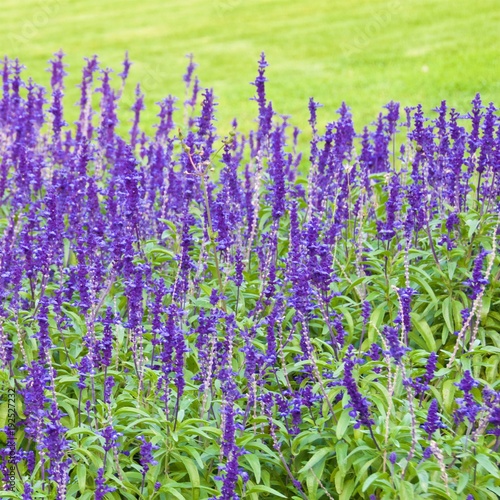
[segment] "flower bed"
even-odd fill
[[[398,103],[390,102],[372,126],[356,134],[346,104],[323,132],[317,129],[318,102],[309,100],[311,139],[308,153],[298,151],[298,129],[274,110],[265,93],[267,62],[262,54],[254,84],[258,119],[250,135],[240,134],[236,120],[229,134],[218,134],[214,118],[216,102],[212,89],[201,89],[191,60],[185,78],[187,100],[182,104],[170,96],[160,102],[156,133],[150,138],[140,130],[144,96],[138,86],[128,138],[117,135],[118,109],[130,66],[127,58],[114,89],[111,70],[100,68],[96,58],[87,60],[82,76],[79,118],[74,127],[65,123],[63,105],[65,71],[61,52],[51,62],[51,92],[23,79],[20,63],[4,60],[0,118],[1,149],[0,372],[3,402],[0,407],[2,498],[251,499],[401,498],[496,499],[500,494],[500,394],[499,390],[500,302],[498,242],[500,186],[500,124],[493,104],[484,107],[478,94],[465,116],[441,103],[432,119],[418,106],[400,111]]]

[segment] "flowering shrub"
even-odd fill
[[[264,54],[254,83],[258,117],[253,132],[240,134],[236,120],[226,135],[215,127],[215,93],[199,86],[192,58],[184,78],[187,98],[182,106],[171,95],[159,103],[157,132],[150,138],[140,129],[144,98],[138,86],[128,139],[117,135],[119,104],[131,63],[126,59],[115,87],[112,70],[100,68],[95,56],[83,68],[79,117],[74,127],[65,122],[63,106],[65,68],[61,52],[51,62],[51,92],[23,78],[20,62],[4,60],[0,109],[0,228],[0,374],[2,387],[15,390],[15,425],[7,421],[9,402],[2,394],[0,456],[4,498],[248,499],[393,498],[496,499],[500,494],[500,378],[500,270],[498,252],[500,184],[500,124],[493,104],[484,107],[478,94],[465,116],[441,103],[435,118],[425,117],[421,106],[400,111],[398,103],[390,102],[372,127],[356,134],[348,107],[342,103],[337,118],[320,131],[317,124],[318,103],[310,99],[311,150],[303,157],[297,146],[299,131],[267,101]]]

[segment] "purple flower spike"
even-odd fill
[[[371,417],[369,409],[370,404],[366,398],[362,396],[358,389],[356,382],[353,376],[353,371],[355,364],[353,349],[352,345],[348,348],[344,362],[344,385],[350,398],[350,403],[347,407],[353,408],[350,412],[349,415],[357,420],[354,426],[355,430],[363,425],[365,425],[369,427],[375,423]]]
[[[464,284],[471,289],[470,299],[475,300],[482,291],[484,286],[488,285],[488,280],[484,276],[482,270],[486,256],[490,253],[484,249],[481,249],[475,260],[472,274],[472,278],[465,281]]]
[[[477,381],[473,379],[469,370],[466,370],[463,378],[460,382],[455,384],[464,394],[463,398],[457,398],[456,401],[459,406],[457,410],[455,411],[454,416],[455,423],[459,424],[467,418],[472,425],[475,422],[477,415],[481,410],[481,405],[475,402],[474,398],[471,391],[480,384]]]
[[[400,363],[403,357],[410,349],[405,346],[400,342],[398,332],[398,328],[394,327],[385,326],[382,332],[385,337],[389,347],[388,354],[394,359],[396,363]]]
[[[372,308],[370,303],[369,302],[365,300],[362,304],[362,313],[361,313],[363,320],[363,325],[367,325],[370,318]]]
[[[152,443],[146,441],[146,440],[143,436],[139,436],[139,439],[142,443],[140,450],[140,462],[143,469],[143,476],[147,473],[151,466],[157,465],[158,462],[153,458],[153,451],[159,449],[159,447],[152,445]]]
[[[436,431],[441,428],[447,428],[441,421],[438,412],[438,404],[436,399],[433,399],[430,405],[427,418],[427,421],[420,426],[428,433],[428,439],[431,439],[432,435]]]
[[[194,57],[192,53],[189,54],[185,56],[187,57],[189,61],[188,66],[187,66],[185,75],[183,77],[186,86],[186,90],[190,85],[192,80],[192,76],[197,66],[197,65],[194,61]]]
[[[30,483],[26,482],[25,484],[24,482],[24,491],[22,496],[22,500],[32,500],[33,497],[32,496],[33,491],[31,487]]]
[[[98,471],[98,475],[95,482],[96,483],[95,500],[104,500],[106,493],[115,491],[117,489],[106,485],[105,484],[104,474],[104,470],[101,466]]]

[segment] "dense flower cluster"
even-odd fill
[[[255,499],[261,494],[276,498],[319,498],[320,489],[330,498],[487,498],[500,493],[496,465],[500,459],[500,394],[498,390],[499,294],[500,124],[495,106],[475,97],[466,116],[443,103],[428,117],[420,105],[400,111],[399,103],[389,102],[372,125],[357,133],[348,107],[344,102],[322,131],[317,122],[321,104],[309,99],[310,129],[301,132],[268,101],[265,54],[260,55],[254,86],[257,118],[254,128],[236,122],[216,127],[217,99],[214,90],[201,86],[189,55],[183,101],[170,96],[159,102],[158,123],[150,136],[143,123],[145,96],[137,85],[132,102],[123,110],[131,63],[126,56],[121,73],[101,66],[97,56],[85,61],[75,127],[64,110],[67,68],[61,51],[50,61],[50,91],[24,79],[20,62],[4,59],[1,75],[0,122],[0,383],[12,379],[17,390],[15,427],[5,426],[0,438],[0,470],[5,491],[13,468],[21,498],[144,498]],[[122,114],[131,120],[129,135],[119,133]],[[310,136],[309,153],[299,152]]]

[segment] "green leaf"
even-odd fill
[[[422,491],[425,493],[427,492],[429,485],[429,475],[427,471],[425,470],[418,470],[417,473],[419,480],[419,485]]]
[[[350,500],[352,494],[355,488],[355,484],[353,480],[352,479],[348,481],[344,484],[344,486],[342,492],[340,493],[339,500]]]
[[[126,432],[131,429],[143,423],[148,423],[152,425],[146,426],[150,428],[151,428],[156,425],[157,427],[158,422],[158,418],[146,417],[142,417],[144,418],[137,419],[132,421],[128,426],[124,428],[122,432]]]
[[[372,464],[378,458],[374,458],[370,460],[366,461],[366,457],[360,457],[355,461],[354,466],[354,467],[356,471],[356,476],[355,485],[357,485],[360,480],[362,480],[363,477],[366,472]],[[360,463],[364,464],[359,468],[358,470],[356,466]]]
[[[442,392],[443,396],[443,405],[447,413],[451,412],[453,407],[455,403],[455,391],[456,387],[453,380],[445,380],[443,384]]]
[[[114,412],[115,416],[117,416],[125,413],[129,413],[133,415],[137,414],[146,417],[151,417],[148,413],[143,410],[139,408],[129,407],[122,407],[120,408]]]
[[[476,220],[469,218],[465,221],[465,223],[468,227],[468,239],[470,239],[474,233],[475,233],[480,222],[480,219],[476,219]]]
[[[450,332],[454,332],[455,330],[453,320],[453,313],[451,299],[452,298],[448,297],[444,299],[442,306],[442,311],[443,317],[448,328]]]
[[[379,477],[383,475],[383,473],[381,472],[376,472],[372,474],[364,481],[362,488],[362,493],[366,492],[373,482],[377,480]]]
[[[78,464],[77,467],[77,474],[78,484],[80,492],[81,493],[83,494],[86,488],[86,481],[87,467],[83,464]]]
[[[251,487],[251,488],[247,490],[247,494],[257,493],[261,492],[264,493],[268,493],[280,498],[287,498],[287,497],[276,490],[268,486],[262,485],[255,485]]]
[[[311,468],[326,457],[329,453],[335,452],[335,448],[331,447],[324,448],[320,448],[298,472],[300,474]]]
[[[193,457],[198,465],[198,466],[202,471],[204,469],[205,465],[197,449],[192,446],[188,445],[184,445],[182,448],[185,452]]]
[[[67,431],[66,434],[67,437],[70,437],[76,434],[88,435],[91,436],[96,437],[98,436],[94,430],[88,427],[84,427],[80,426],[82,427],[76,427]]]
[[[452,261],[448,262],[448,275],[451,281],[453,278],[454,274],[457,267],[457,262],[455,261]]]
[[[346,431],[350,424],[352,419],[351,418],[348,410],[344,410],[341,415],[336,426],[336,436],[338,440],[341,440],[344,436]]]
[[[180,500],[185,500],[185,497],[178,491],[172,487],[168,486],[167,486],[160,488],[160,491],[172,494],[174,497]]]
[[[339,441],[336,445],[335,449],[336,449],[337,462],[339,467],[340,472],[345,476],[350,467],[346,467],[347,463],[348,445],[345,441]]]
[[[414,272],[410,276],[411,281],[414,281],[427,291],[427,292],[434,303],[438,303],[438,300],[434,292],[429,284],[432,280],[428,274],[420,268],[415,266],[410,266],[410,270]],[[416,273],[423,275],[425,279],[423,279],[415,274]]]
[[[344,483],[346,477],[342,470],[337,470],[335,474],[334,483],[335,481],[335,488],[337,492],[337,493],[341,493],[343,491],[343,487]]]
[[[490,457],[487,456],[483,454],[479,454],[475,456],[475,459],[480,466],[482,467],[495,477],[500,479],[500,474],[499,469],[497,465],[491,462]]]
[[[407,481],[402,480],[399,485],[399,498],[402,500],[412,500],[415,498],[414,493],[414,488],[412,484]]]
[[[246,460],[251,468],[254,474],[255,480],[257,484],[260,483],[261,479],[261,468],[259,459],[256,455],[252,454],[247,454],[243,455],[243,457],[245,461]]]
[[[194,462],[187,457],[180,455],[178,456],[184,465],[188,473],[192,487],[193,500],[198,500],[199,496],[200,488],[200,482],[199,473],[197,468]]]
[[[481,322],[482,323],[484,324],[487,320],[491,305],[491,297],[486,295],[484,295],[482,301],[482,306],[480,314]]]
[[[463,472],[459,473],[459,479],[457,485],[457,492],[458,494],[462,493],[469,482],[469,474],[466,472]]]
[[[1,404],[0,405],[0,428],[4,428],[7,420],[8,410],[8,402],[6,401]]]
[[[415,312],[410,312],[411,320],[414,327],[422,337],[425,343],[425,347],[430,351],[436,352],[436,344],[435,339],[431,330],[427,322],[423,319]],[[418,343],[415,337],[412,338]]]

